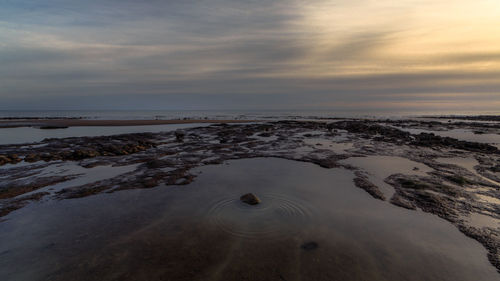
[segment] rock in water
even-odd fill
[[[308,242],[301,245],[301,248],[304,250],[308,251],[313,250],[317,248],[318,248],[319,245],[315,242],[313,241],[309,242]]]
[[[240,198],[241,201],[250,205],[255,205],[260,203],[261,202],[260,199],[253,194],[251,193],[247,193],[249,194],[242,195]]]

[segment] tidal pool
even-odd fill
[[[387,184],[384,180],[391,175],[396,174],[403,174],[425,176],[433,169],[425,165],[402,157],[392,156],[368,156],[366,157],[352,157],[341,161],[341,163],[349,164],[362,169],[362,170],[368,172],[369,180],[379,188],[387,198],[391,198],[394,193],[394,189],[391,185]]]
[[[449,137],[461,140],[473,142],[486,143],[495,146],[500,149],[500,134],[487,133],[481,134],[476,134],[472,131],[467,129],[453,129],[441,131],[421,129],[411,128],[405,128],[396,126],[392,126],[399,129],[405,131],[409,132],[413,134],[428,133],[432,133],[439,136],[444,137]]]
[[[437,161],[437,162],[454,165],[461,167],[466,169],[477,176],[486,181],[496,185],[500,185],[500,183],[485,177],[480,174],[476,171],[475,166],[479,165],[479,163],[475,158],[471,157],[457,157],[447,158],[442,157],[434,159]]]
[[[48,138],[57,138],[78,137],[89,136],[87,137],[98,136],[105,136],[121,134],[137,133],[150,132],[154,133],[188,128],[208,126],[211,125],[208,123],[191,123],[187,124],[177,124],[157,125],[135,126],[79,126],[62,129],[40,129],[33,127],[0,128],[0,145],[7,144],[17,144],[38,142]]]
[[[194,182],[185,186],[161,186],[152,189],[130,190],[75,199],[37,203],[11,213],[0,224],[0,280],[500,280],[500,276],[486,258],[486,250],[477,242],[463,235],[451,224],[432,215],[400,208],[374,198],[353,185],[353,172],[343,169],[325,169],[313,164],[273,158],[256,158],[231,161],[226,165],[204,166],[193,171],[199,175]],[[250,191],[262,199],[261,205],[249,206],[239,201],[239,196]]]

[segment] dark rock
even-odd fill
[[[315,158],[311,158],[305,157],[304,156],[303,161],[310,162],[314,163],[324,168],[325,168],[329,169],[338,167],[337,161],[340,160],[347,158],[347,156],[343,155],[334,155],[324,158],[319,158],[321,159]]]
[[[415,181],[410,179],[402,178],[399,179],[399,183],[402,188],[413,189],[428,189],[429,187],[428,185],[419,181]]]
[[[363,189],[367,192],[373,197],[380,200],[384,201],[385,200],[385,196],[384,195],[377,186],[370,182],[365,176],[358,172],[356,173],[357,177],[353,179],[356,186]]]
[[[74,151],[72,156],[74,160],[79,160],[83,159],[96,157],[100,155],[99,152],[96,151],[92,149],[79,149]]]
[[[185,135],[185,133],[180,131],[176,131],[175,133],[176,141],[179,142],[183,142]]]
[[[154,159],[147,162],[146,161],[146,166],[150,169],[163,168],[161,167],[165,166],[165,162],[157,159]]]
[[[41,159],[47,162],[52,160],[53,159],[53,155],[52,154],[47,152],[48,153],[41,153],[43,154],[39,155],[40,159]]]
[[[391,199],[390,202],[391,203],[394,205],[411,210],[416,210],[416,206],[410,201],[404,198],[397,192],[396,192]]]
[[[352,133],[360,133],[368,135],[366,136],[380,135],[393,141],[398,140],[409,140],[411,134],[398,129],[378,124],[371,124],[370,122],[356,121],[342,121],[328,124],[327,127],[329,130],[338,129],[346,130]]]
[[[158,184],[157,180],[156,180],[152,178],[148,179],[145,179],[142,183],[143,187],[146,188],[152,188],[158,186]]]
[[[500,172],[500,164],[497,165],[492,167],[489,169],[494,172]]]
[[[9,160],[9,161],[11,164],[15,164],[21,162],[22,160],[23,159],[19,158],[17,154],[13,154],[8,156]]]
[[[352,133],[357,133],[368,139],[372,136],[375,141],[382,141],[400,144],[409,144],[417,146],[432,147],[446,147],[476,152],[491,153],[499,154],[500,150],[494,146],[483,143],[464,141],[448,137],[443,137],[430,133],[411,134],[396,128],[385,126],[368,121],[342,121],[328,124],[327,127],[329,130],[338,129],[346,130]]]
[[[271,137],[271,134],[267,132],[262,133],[258,134],[258,136],[263,137]]]
[[[3,155],[0,155],[0,165],[3,165],[7,163],[10,163],[10,158],[7,157]]]
[[[28,154],[24,159],[24,161],[29,162],[35,162],[40,160],[40,156],[38,154],[34,154],[34,153],[32,154]]]
[[[113,164],[113,162],[105,161],[91,161],[93,162],[84,163],[80,163],[80,167],[81,166],[88,169],[100,166],[111,165]]]
[[[309,241],[311,242],[307,242],[301,245],[301,248],[304,250],[309,251],[317,249],[319,245],[317,245],[319,244],[313,241]]]
[[[52,125],[49,125],[45,126],[40,126],[39,129],[65,129],[69,127],[67,126],[62,126]]]
[[[457,175],[452,175],[444,177],[451,182],[452,182],[461,186],[466,185],[464,184],[469,184],[469,181],[465,178],[461,176]]]
[[[256,205],[260,203],[261,202],[260,199],[253,194],[252,193],[248,193],[240,197],[240,200],[245,203],[251,205]]]

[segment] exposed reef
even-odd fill
[[[472,218],[479,215],[495,222],[500,222],[500,151],[493,145],[445,137],[430,133],[414,134],[396,127],[411,126],[426,127],[429,121],[417,121],[329,120],[325,121],[282,121],[233,125],[219,124],[203,127],[178,130],[173,132],[128,134],[100,137],[83,137],[59,139],[46,139],[38,143],[0,146],[0,216],[4,216],[32,201],[42,200],[79,198],[105,192],[115,192],[121,190],[173,185],[187,185],[197,177],[190,172],[193,168],[203,165],[220,164],[227,160],[260,157],[274,157],[313,163],[325,168],[343,168],[352,170],[354,183],[375,198],[403,208],[434,214],[452,223],[462,232],[480,242],[488,251],[489,260],[500,270],[500,228],[489,225],[478,225]],[[402,157],[429,168],[428,172],[412,166],[406,173],[392,173],[380,183],[375,182],[373,176],[362,168],[346,164],[340,160],[368,156]],[[124,169],[119,175],[79,181],[88,169]],[[60,172],[69,162],[82,170]],[[469,168],[453,162],[457,159],[472,163]],[[449,124],[437,122],[432,128],[446,129]],[[489,133],[499,133],[495,127],[486,124]],[[392,193],[382,192],[383,188],[393,188]],[[471,129],[469,122],[464,128]]]

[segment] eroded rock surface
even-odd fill
[[[500,221],[500,153],[496,146],[424,133],[415,134],[396,128],[430,128],[438,130],[446,130],[452,127],[498,133],[500,129],[494,124],[465,124],[430,121],[400,120],[327,120],[323,121],[284,121],[233,125],[219,124],[206,127],[184,129],[173,132],[128,134],[102,137],[88,137],[57,139],[47,139],[38,143],[0,146],[0,216],[4,216],[34,201],[85,197],[104,192],[114,192],[127,189],[162,187],[170,185],[185,185],[195,180],[196,175],[190,173],[191,169],[203,165],[220,164],[227,160],[260,157],[274,157],[313,163],[327,169],[342,168],[353,170],[353,182],[375,198],[407,209],[432,213],[454,224],[460,231],[482,243],[489,253],[488,258],[500,270],[500,228],[491,226]],[[407,173],[394,173],[376,183],[374,176],[358,167],[341,163],[344,158],[378,156],[401,157],[429,167],[429,172],[410,168]],[[94,169],[122,169],[128,167],[117,175],[96,179],[81,180],[88,169],[90,175]],[[442,159],[464,159],[475,162],[466,168],[463,164],[444,163]],[[492,221],[486,225],[473,221],[477,214]],[[382,184],[395,189],[390,197],[381,192]],[[67,170],[68,162],[79,167],[78,171]]]

